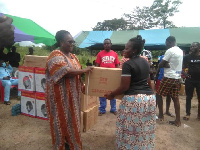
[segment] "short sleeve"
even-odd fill
[[[169,61],[170,57],[171,59],[172,51],[170,49],[166,51],[164,55],[163,60],[168,61]]]
[[[120,76],[131,76],[131,66],[126,62],[125,62],[122,67],[122,75]]]

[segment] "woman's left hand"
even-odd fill
[[[107,92],[104,96],[105,98],[110,100],[114,99],[114,94],[113,96],[112,92],[108,93]]]

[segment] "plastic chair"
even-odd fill
[[[2,85],[2,81],[0,79],[0,92],[1,98],[1,102],[4,103],[4,86]],[[11,88],[15,88],[14,87],[18,88],[18,85],[12,85]],[[17,79],[18,78],[12,77],[13,79]]]

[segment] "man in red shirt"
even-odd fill
[[[113,68],[119,68],[119,61],[117,53],[112,50],[111,49],[112,44],[110,39],[105,39],[104,42],[104,50],[100,51],[97,55],[96,61],[94,62],[96,62],[96,66],[98,67]],[[100,101],[99,114],[100,116],[106,113],[106,108],[107,102],[105,97],[100,97]],[[110,112],[114,114],[115,115],[117,114],[116,103],[116,99],[112,99],[114,100],[110,100],[110,103],[111,107]]]

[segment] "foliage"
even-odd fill
[[[132,12],[129,14],[124,14],[122,18],[118,19],[115,18],[111,20],[105,20],[102,22],[98,22],[96,26],[92,29],[95,31],[96,30],[108,31],[113,30],[111,31],[126,30],[130,30],[137,29],[135,30],[144,29],[149,29],[155,27],[165,28],[174,27],[173,22],[168,19],[173,16],[177,11],[178,13],[178,6],[183,3],[179,0],[154,0],[153,4],[149,7],[144,7],[140,8],[138,7],[134,8]]]
[[[128,29],[132,30],[134,29],[138,30],[143,29],[149,29],[153,27],[152,22],[153,24],[153,19],[151,15],[149,7],[145,7],[141,8],[137,7],[130,13],[132,14],[124,14],[125,20],[127,21]]]
[[[92,29],[95,31],[99,30],[104,31],[115,31],[122,30],[126,30],[127,26],[127,22],[122,18],[118,19],[115,18],[111,20],[105,20],[102,22],[98,22],[97,25]]]
[[[158,57],[159,56],[164,55],[165,51],[166,50],[155,50],[151,51],[152,53],[152,55],[153,59],[157,59]]]
[[[154,1],[151,7],[150,6],[150,11],[152,16],[154,20],[154,21],[153,25],[165,28],[171,27],[175,27],[174,26],[172,22],[168,20],[168,18],[174,16],[175,13],[178,12],[179,12],[178,9],[179,5],[183,3],[179,0],[154,0]]]

